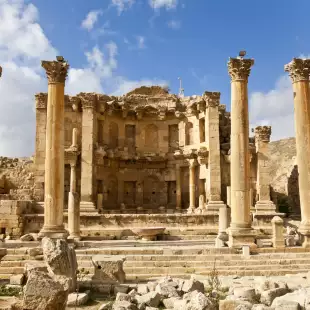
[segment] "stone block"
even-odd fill
[[[73,307],[82,306],[86,304],[88,302],[89,298],[90,291],[85,291],[87,292],[79,293],[71,293],[68,295],[67,306],[68,307]]]
[[[24,281],[24,274],[19,274],[15,275],[12,275],[10,278],[10,284],[13,285],[22,285]]]
[[[251,303],[247,301],[237,300],[220,300],[219,306],[219,310],[234,310],[238,308],[236,307],[243,306],[242,310],[249,310],[252,308],[252,304]]]
[[[162,297],[159,293],[155,292],[150,292],[146,294],[141,296],[137,295],[136,298],[138,304],[145,304],[152,307],[158,307],[161,301]]]

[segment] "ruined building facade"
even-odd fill
[[[81,212],[119,213],[148,213],[146,214],[185,212],[191,213],[216,210],[226,200],[226,189],[230,184],[229,152],[230,148],[230,113],[226,111],[225,105],[220,104],[220,92],[206,92],[201,96],[181,97],[170,94],[164,89],[159,87],[142,87],[120,97],[91,93],[81,93],[76,96],[65,96],[65,126],[64,130],[65,156],[65,187],[64,200],[66,209],[70,184],[70,171],[72,136],[73,128],[77,129],[76,171],[77,175],[77,191],[80,195],[80,204]],[[36,94],[36,122],[35,179],[36,187],[34,194],[36,201],[44,201],[44,174],[47,103],[47,93]],[[251,185],[255,193],[256,173],[256,156],[255,147],[252,142],[252,168]]]

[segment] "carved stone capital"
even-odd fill
[[[138,120],[141,120],[143,116],[143,111],[142,110],[138,110],[137,112],[136,110],[136,116]]]
[[[175,113],[176,118],[183,118],[184,117],[184,113],[180,111],[176,110]]]
[[[65,83],[69,67],[69,64],[65,61],[60,61],[56,60],[58,61],[43,61],[41,62],[41,66],[45,69],[49,84],[58,83]]]
[[[80,111],[81,105],[81,99],[79,97],[75,96],[72,97],[71,96],[69,100],[72,107],[72,109],[75,113],[76,112]]]
[[[300,81],[309,81],[310,67],[310,59],[306,59],[294,58],[292,61],[284,66],[284,70],[289,73],[289,75],[291,78],[293,83]]]
[[[83,111],[85,109],[89,109],[96,110],[97,104],[97,98],[96,94],[92,93],[80,93],[77,95],[79,99],[80,98]]]
[[[189,158],[191,159],[187,159],[188,165],[189,163],[189,168],[195,168],[193,167],[197,166],[198,163],[196,158]]]
[[[259,126],[255,128],[255,141],[267,142],[268,143],[270,142],[271,130],[271,126]]]
[[[35,95],[36,105],[36,109],[46,109],[47,107],[47,100],[48,96],[47,93],[38,93]]]
[[[251,68],[254,64],[254,59],[231,58],[230,58],[228,62],[228,71],[232,82],[237,81],[247,81],[251,71]]]
[[[210,92],[206,91],[203,96],[205,100],[207,108],[208,107],[212,107],[210,108],[217,107],[218,107],[220,103],[220,92]]]

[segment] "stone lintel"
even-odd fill
[[[289,63],[284,66],[284,71],[288,72],[290,77],[293,83],[301,81],[309,81],[310,67],[310,59],[293,58],[293,60]]]
[[[271,130],[271,126],[257,126],[255,129],[255,141],[258,142],[264,142],[268,143],[270,142]]]
[[[49,84],[60,83],[65,83],[69,68],[69,65],[67,61],[63,60],[63,58],[58,56],[56,61],[43,61],[41,62],[41,66],[45,69],[48,81]]]
[[[232,82],[239,81],[246,81],[247,83],[251,70],[251,68],[254,64],[254,59],[233,58],[229,58],[228,65],[228,71]]]

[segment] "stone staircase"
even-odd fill
[[[304,273],[310,271],[310,252],[304,252],[307,250],[300,248],[289,248],[284,252],[277,253],[271,248],[262,249],[260,253],[246,257],[240,254],[236,254],[233,250],[226,248],[219,249],[211,248],[204,244],[191,244],[188,242],[182,242],[182,246],[174,246],[163,242],[164,246],[157,242],[151,246],[145,246],[137,244],[119,245],[111,246],[110,243],[103,247],[94,244],[99,247],[91,247],[77,248],[76,251],[80,273],[80,277],[90,279],[94,271],[91,260],[91,256],[99,254],[106,255],[121,255],[126,256],[126,260],[124,264],[124,269],[128,280],[134,282],[141,281],[156,277],[167,275],[178,277],[188,277],[192,274],[209,275],[215,267],[219,275],[256,276],[272,276],[289,274]],[[9,279],[12,274],[18,274],[23,273],[25,263],[35,261],[34,258],[27,254],[27,247],[22,248],[9,248],[6,256],[3,257],[0,263],[0,279],[4,280]]]

